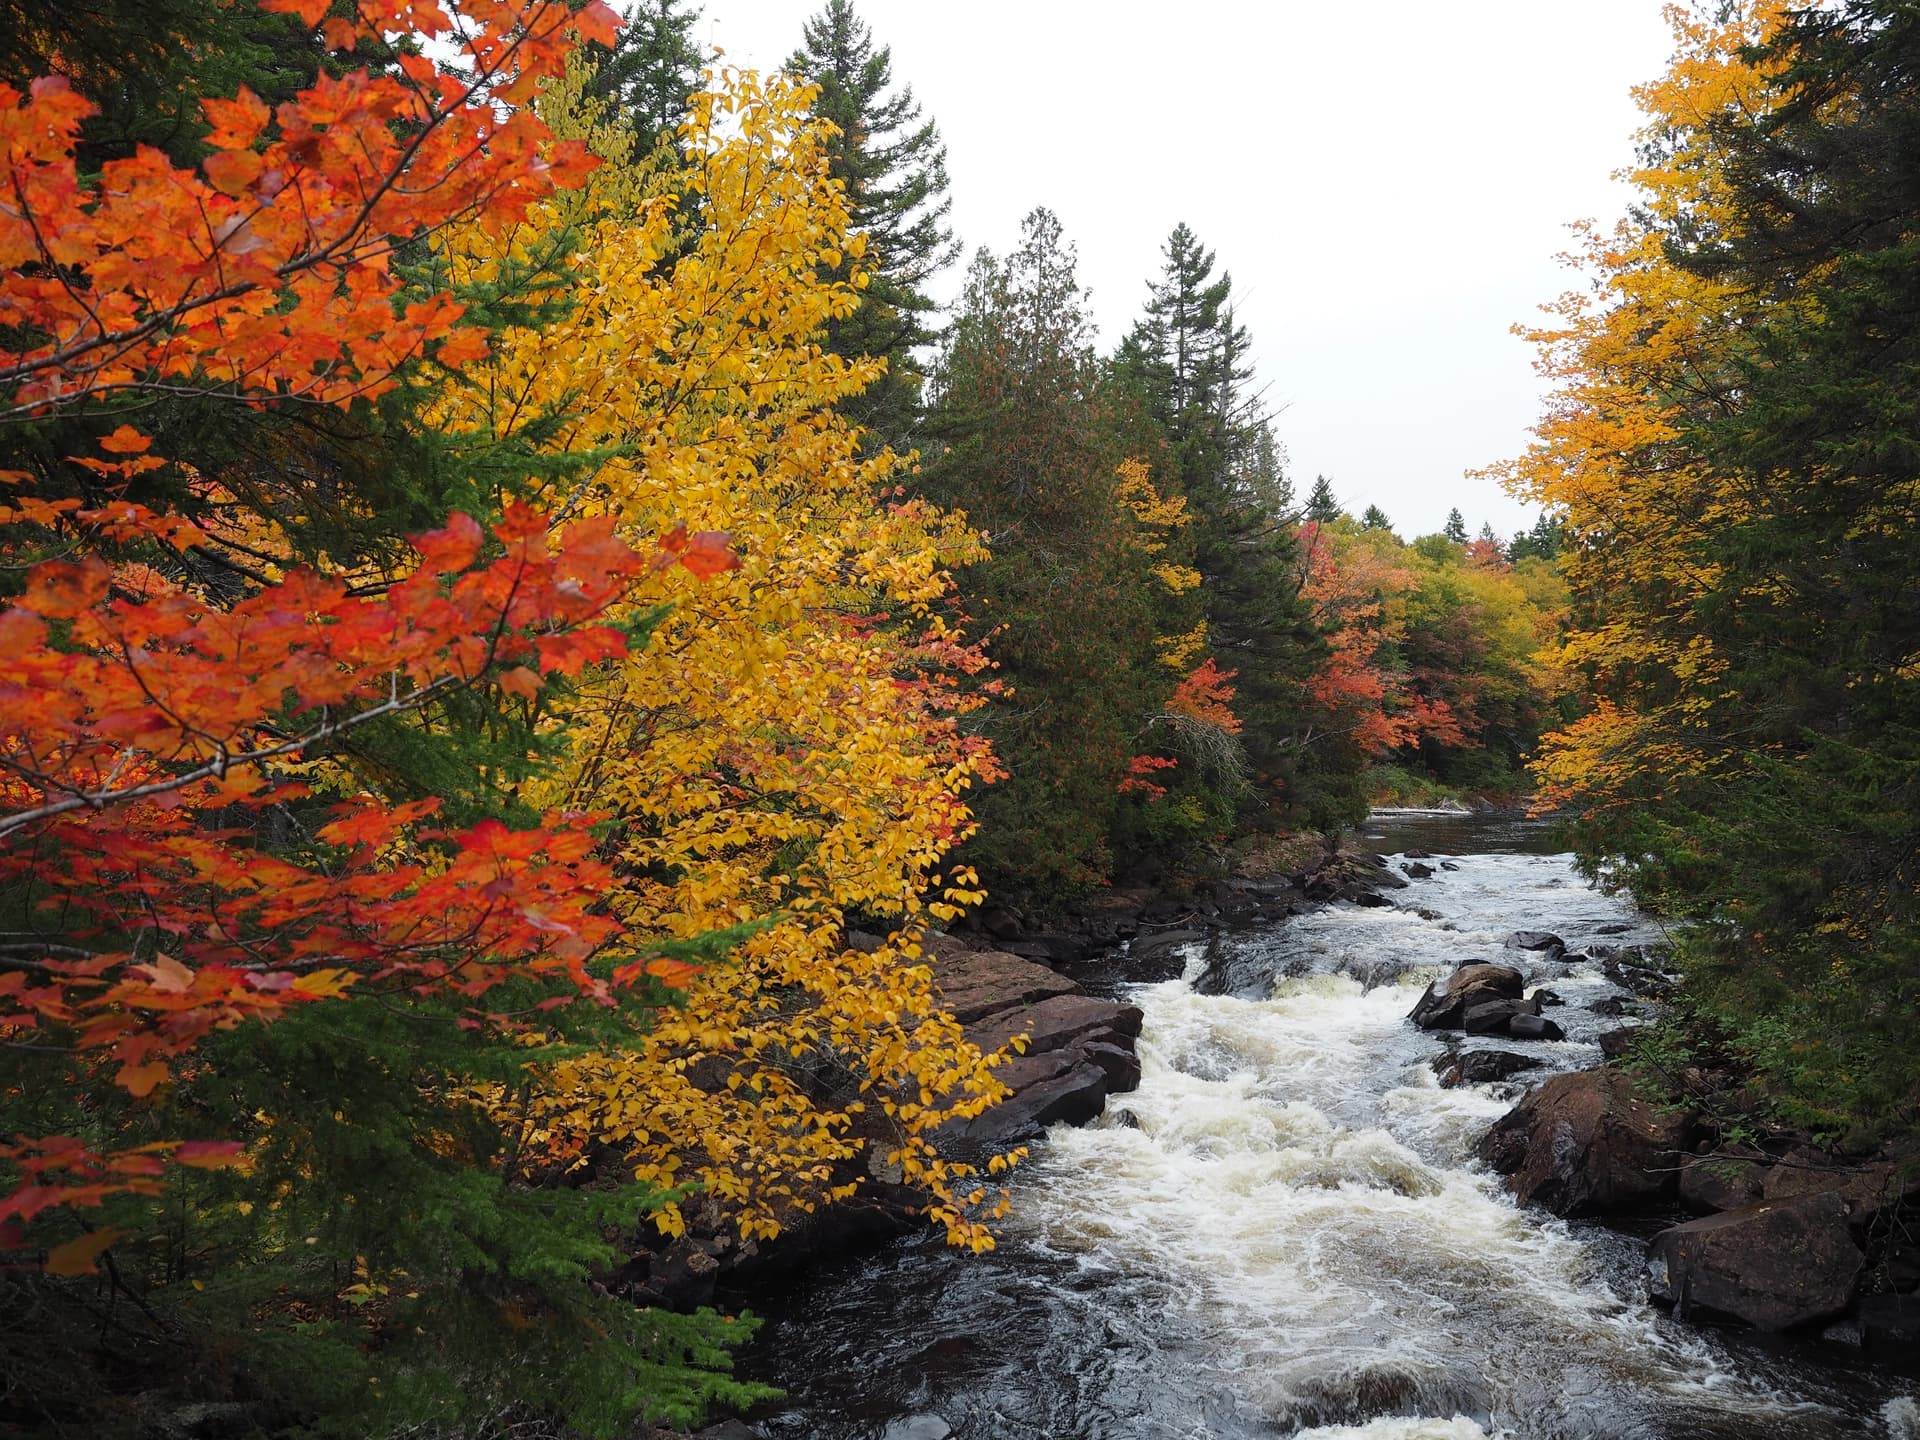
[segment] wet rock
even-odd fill
[[[880,1440],[946,1440],[954,1433],[950,1425],[938,1415],[923,1414],[893,1420],[887,1425]]]
[[[1422,919],[1429,921],[1439,921],[1445,919],[1442,913],[1426,907],[1416,907],[1410,911]]]
[[[1445,860],[1439,862],[1441,870],[1450,871],[1457,871],[1461,868],[1456,862]]]
[[[1015,1093],[971,1120],[953,1120],[939,1128],[937,1139],[991,1147],[1024,1142],[1037,1136],[1054,1122],[1081,1126],[1101,1114],[1109,1091],[1109,1076],[1101,1064],[1078,1049],[1017,1057],[997,1069],[996,1074]]]
[[[1678,1191],[1681,1201],[1697,1213],[1704,1214],[1739,1209],[1758,1203],[1764,1198],[1762,1187],[1765,1157],[1760,1151],[1743,1146],[1723,1146],[1707,1154],[1694,1157],[1686,1162],[1679,1180]]]
[[[1488,1132],[1478,1153],[1496,1172],[1508,1176],[1509,1188],[1523,1204],[1538,1203],[1562,1216],[1589,1215],[1647,1208],[1670,1198],[1677,1190],[1677,1167],[1693,1124],[1691,1117],[1665,1114],[1634,1094],[1630,1077],[1619,1071],[1603,1070],[1560,1075],[1545,1081]]]
[[[1733,1319],[1765,1331],[1783,1331],[1814,1324],[1844,1313],[1852,1303],[1865,1259],[1850,1235],[1843,1201],[1829,1193],[1762,1203],[1688,1222],[1656,1234],[1649,1247],[1650,1293],[1655,1300],[1672,1305],[1680,1315]]]
[[[1609,924],[1596,927],[1595,933],[1602,936],[1616,936],[1630,933],[1634,926],[1626,924]]]
[[[1537,1058],[1503,1050],[1477,1049],[1438,1055],[1430,1062],[1444,1088],[1450,1088],[1463,1084],[1498,1083],[1516,1074],[1541,1067],[1544,1062]]]
[[[1514,999],[1496,999],[1466,1006],[1462,1014],[1462,1028],[1470,1034],[1505,1033],[1517,1018],[1532,1015],[1531,1002]]]
[[[1408,1017],[1422,1030],[1460,1028],[1467,1007],[1497,1000],[1519,1000],[1524,986],[1524,978],[1519,971],[1507,967],[1481,963],[1471,963],[1431,983]]]
[[[1627,998],[1616,995],[1608,995],[1597,1000],[1587,1007],[1592,1014],[1605,1018],[1615,1018],[1635,1013],[1640,1008]]]
[[[1364,890],[1351,890],[1341,894],[1339,898],[1346,899],[1351,903],[1364,908],[1390,908],[1393,902],[1386,897],[1375,892]]]
[[[1518,931],[1510,935],[1505,942],[1505,948],[1523,951],[1545,953],[1551,958],[1565,953],[1567,948],[1563,940],[1550,932],[1536,931]]]
[[[1523,1013],[1513,1017],[1508,1023],[1507,1033],[1515,1038],[1532,1040],[1559,1041],[1565,1038],[1564,1032],[1558,1024],[1535,1013]]]
[[[1140,1083],[1142,1071],[1140,1059],[1132,1047],[1096,1041],[1085,1046],[1083,1052],[1086,1059],[1101,1069],[1106,1076],[1108,1095],[1126,1093],[1137,1089]]]
[[[1143,958],[1160,954],[1182,945],[1208,939],[1208,931],[1194,928],[1179,928],[1144,933],[1135,937],[1128,950],[1131,958]]]
[[[1432,854],[1422,849],[1406,849],[1403,853],[1404,860],[1422,861],[1434,858]]]
[[[651,1258],[647,1288],[675,1308],[694,1308],[710,1302],[722,1267],[705,1242],[692,1236],[683,1236],[676,1239],[663,1251]]]
[[[1050,965],[1073,965],[1085,960],[1091,948],[1086,939],[1061,931],[1033,931],[1015,938],[1002,940],[1002,948],[1009,953]]]
[[[1415,879],[1423,879],[1430,878],[1435,873],[1432,867],[1418,862],[1414,862],[1403,866],[1403,872],[1409,877]]]
[[[1537,989],[1530,998],[1542,1007],[1550,1007],[1563,1006],[1567,1003],[1561,996],[1551,989]]]

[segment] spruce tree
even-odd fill
[[[611,53],[602,55],[589,92],[614,103],[618,113],[632,127],[638,154],[655,150],[663,139],[670,140],[685,111],[688,98],[700,85],[702,54],[692,35],[702,11],[679,0],[634,0]]]
[[[1391,530],[1392,526],[1390,519],[1379,506],[1370,504],[1363,513],[1361,520],[1362,528],[1368,530]]]
[[[1305,519],[1317,524],[1327,524],[1338,518],[1342,512],[1340,505],[1332,492],[1330,480],[1323,475],[1317,475],[1305,506]]]
[[[1449,511],[1442,533],[1447,540],[1455,544],[1466,545],[1468,537],[1463,516],[1459,508],[1455,507]]]
[[[840,408],[882,442],[903,448],[913,445],[925,376],[916,352],[939,340],[928,283],[957,258],[958,248],[950,228],[946,151],[934,121],[925,118],[910,86],[893,89],[890,47],[875,46],[869,26],[856,15],[850,0],[829,0],[827,7],[805,23],[801,48],[788,60],[789,68],[820,87],[813,113],[833,123],[840,133],[829,148],[831,175],[844,184],[853,231],[866,236],[867,254],[858,261],[846,257],[835,270],[838,279],[850,275],[857,263],[870,277],[855,312],[826,326],[825,348],[836,355],[881,357],[887,361],[887,374]]]
[[[1281,450],[1257,391],[1251,391],[1250,338],[1235,317],[1230,274],[1214,275],[1215,256],[1181,223],[1164,245],[1162,275],[1151,284],[1144,314],[1116,355],[1115,368],[1138,387],[1166,437],[1171,458],[1165,487],[1186,496],[1193,518],[1193,538],[1209,646],[1220,669],[1234,671],[1243,742],[1258,783],[1250,796],[1261,807],[1283,794],[1298,756],[1293,742],[1301,687],[1324,651],[1300,591],[1305,572]]]

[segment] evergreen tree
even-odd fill
[[[1120,487],[1119,466],[1128,456],[1122,408],[1103,380],[1073,254],[1054,215],[1042,208],[1025,218],[1020,246],[1003,260],[984,250],[975,258],[938,370],[923,483],[928,494],[990,533],[992,557],[960,577],[968,608],[990,630],[989,649],[1011,694],[977,713],[1008,773],[974,802],[982,827],[969,855],[995,895],[1057,895],[1103,881],[1111,874],[1110,838],[1128,762],[1144,722],[1171,686],[1155,658],[1154,561],[1136,542],[1139,532]]]
[[[1280,448],[1258,394],[1251,391],[1250,338],[1235,318],[1230,274],[1213,275],[1215,256],[1181,223],[1163,246],[1163,272],[1151,285],[1145,312],[1116,355],[1115,369],[1140,389],[1168,441],[1171,458],[1166,486],[1185,495],[1193,515],[1194,544],[1209,646],[1221,669],[1234,671],[1243,744],[1260,785],[1252,793],[1258,802],[1272,805],[1286,786],[1286,775],[1298,759],[1293,743],[1301,686],[1324,650],[1301,591],[1305,570]]]
[[[1476,537],[1479,542],[1497,546],[1498,538],[1489,521],[1484,521]]]
[[[702,11],[679,0],[634,0],[611,52],[601,56],[589,93],[612,102],[620,115],[632,128],[638,153],[647,153],[672,136],[686,109],[687,98],[699,87],[703,60],[692,33]]]
[[[874,45],[869,26],[856,15],[850,0],[828,0],[827,7],[805,23],[801,48],[789,59],[788,66],[820,87],[814,113],[832,122],[841,133],[830,149],[831,174],[844,184],[854,232],[866,235],[867,254],[858,261],[848,256],[835,270],[842,279],[858,264],[870,279],[853,314],[828,323],[824,344],[831,353],[847,357],[872,356],[887,360],[887,374],[840,408],[882,441],[902,449],[913,444],[924,378],[915,352],[938,340],[928,282],[957,257],[958,247],[950,229],[946,152],[935,122],[925,119],[909,85],[893,91],[890,48]]]
[[[1323,475],[1317,475],[1306,504],[1305,518],[1316,524],[1327,524],[1338,518],[1342,512],[1341,508],[1332,491],[1330,481]]]
[[[1361,517],[1362,528],[1369,530],[1391,530],[1392,526],[1389,518],[1379,506],[1370,504]]]
[[[1528,558],[1537,558],[1551,561],[1559,556],[1565,544],[1564,522],[1557,516],[1543,512],[1529,531],[1516,532],[1507,552],[1508,559],[1515,562]]]
[[[1455,506],[1449,512],[1442,533],[1447,540],[1453,543],[1462,545],[1466,544],[1468,538],[1464,520],[1460,510]]]

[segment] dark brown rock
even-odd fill
[[[1524,978],[1519,971],[1503,966],[1475,963],[1464,966],[1430,985],[1408,1017],[1421,1029],[1461,1028],[1467,1007],[1501,1000],[1519,1001],[1524,986]]]
[[[1678,1193],[1683,1203],[1698,1213],[1704,1214],[1743,1208],[1761,1202],[1765,1155],[1745,1146],[1725,1146],[1703,1155],[1686,1160],[1679,1181]]]
[[[1053,996],[1079,993],[1079,987],[1071,980],[1029,960],[997,950],[962,951],[945,958],[934,958],[935,981],[948,1008],[964,1025],[1017,1006],[1033,1004]]]
[[[986,1053],[1001,1049],[1017,1034],[1027,1034],[1026,1054],[1034,1054],[1067,1048],[1080,1041],[1136,1039],[1142,1026],[1142,1012],[1136,1007],[1075,994],[1054,995],[1035,1004],[1004,1011],[966,1026],[965,1037]]]
[[[1783,1331],[1816,1323],[1845,1312],[1853,1301],[1864,1258],[1850,1235],[1844,1204],[1836,1195],[1825,1193],[1763,1203],[1702,1218],[1661,1232],[1649,1245],[1650,1292],[1655,1300],[1674,1305],[1681,1315],[1734,1319],[1766,1331]]]
[[[1536,1011],[1517,1014],[1508,1022],[1507,1033],[1517,1039],[1548,1041],[1559,1041],[1565,1038],[1563,1030],[1556,1022],[1542,1017]]]
[[[1567,948],[1564,941],[1554,933],[1538,931],[1518,931],[1509,936],[1505,942],[1506,948],[1530,952],[1539,952],[1552,956],[1563,954]]]
[[[1501,1033],[1507,1030],[1510,1022],[1517,1017],[1532,1013],[1523,1000],[1495,999],[1467,1005],[1462,1012],[1461,1027],[1469,1034]]]
[[[1508,1079],[1513,1075],[1541,1067],[1543,1062],[1537,1058],[1503,1050],[1478,1049],[1437,1055],[1431,1062],[1443,1087],[1450,1088],[1463,1084],[1494,1083]]]
[[[1646,1208],[1670,1198],[1677,1189],[1677,1169],[1692,1122],[1690,1117],[1663,1113],[1634,1094],[1630,1078],[1620,1071],[1600,1070],[1555,1076],[1542,1084],[1493,1127],[1481,1144],[1480,1157],[1503,1176],[1521,1203],[1538,1203],[1566,1217]]]
[[[1843,1202],[1849,1221],[1857,1227],[1868,1225],[1890,1201],[1898,1200],[1893,1166],[1885,1161],[1845,1166],[1829,1154],[1811,1146],[1798,1146],[1788,1152],[1762,1177],[1762,1199],[1777,1200],[1812,1194],[1833,1194]]]

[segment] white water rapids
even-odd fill
[[[1333,908],[1223,941],[1189,950],[1185,976],[1128,991],[1145,1015],[1142,1084],[1086,1130],[1055,1129],[1021,1181],[1002,1249],[972,1266],[916,1246],[829,1279],[778,1320],[764,1349],[804,1352],[766,1376],[794,1391],[794,1404],[767,1420],[767,1434],[829,1440],[939,1433],[931,1415],[958,1440],[1254,1440],[1811,1440],[1864,1435],[1906,1440],[1904,1401],[1881,1380],[1832,1372],[1673,1322],[1644,1303],[1637,1241],[1519,1209],[1471,1154],[1476,1142],[1521,1086],[1440,1087],[1428,1062],[1450,1041],[1404,1020],[1427,981],[1473,957],[1520,964],[1569,1003],[1550,1012],[1569,1035],[1563,1043],[1490,1042],[1541,1057],[1553,1071],[1596,1063],[1595,1036],[1621,1023],[1582,1008],[1614,990],[1596,963],[1546,964],[1501,947],[1513,930],[1550,929],[1574,950],[1657,939],[1625,904],[1582,886],[1566,857],[1501,853],[1453,856],[1456,865],[1393,895],[1397,909]],[[1203,994],[1210,965],[1237,993]]]

